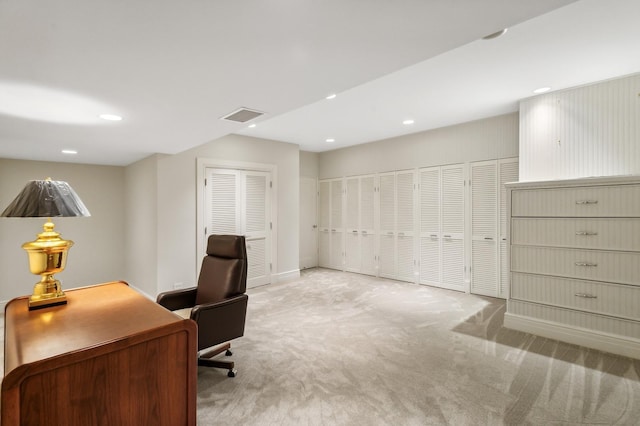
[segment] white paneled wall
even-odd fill
[[[527,181],[576,178],[583,177],[640,174],[640,73],[631,76],[538,96],[520,101],[519,151],[520,155],[520,180]]]

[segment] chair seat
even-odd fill
[[[190,316],[192,308],[188,307],[190,308],[187,308],[171,311],[184,319],[190,319]]]

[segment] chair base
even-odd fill
[[[231,347],[230,343],[226,343],[215,347],[205,352],[200,354],[198,358],[198,366],[203,366],[216,368],[227,369],[228,373],[227,372],[228,377],[235,377],[237,372],[237,371],[234,367],[235,365],[233,361],[225,360],[216,360],[210,359],[226,350],[225,356],[231,356],[232,354],[230,347]]]

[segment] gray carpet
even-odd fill
[[[228,379],[225,371],[203,367],[198,368],[198,425],[414,425],[640,425],[640,360],[633,360],[502,328],[505,301],[325,269],[305,271],[295,282],[275,284],[250,290],[249,308],[245,336],[232,342],[238,375]]]
[[[502,328],[505,301],[411,284],[322,269],[304,271],[300,280],[250,290],[249,309],[245,336],[232,343],[238,374],[236,378],[226,378],[225,371],[198,367],[198,425],[463,425],[640,424],[640,360],[633,360]]]

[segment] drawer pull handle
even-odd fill
[[[584,293],[575,293],[575,296],[578,297],[592,299],[594,299],[598,297],[595,295]]]
[[[575,204],[580,205],[589,205],[598,204],[598,201],[596,200],[579,200],[575,202],[577,203]]]
[[[597,267],[597,263],[583,262],[575,262],[575,266],[592,267]]]
[[[578,231],[574,234],[582,236],[596,236],[599,234],[596,232],[582,231]]]

